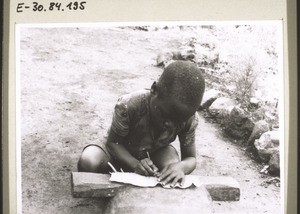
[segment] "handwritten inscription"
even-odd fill
[[[21,13],[27,11],[39,12],[56,11],[68,11],[85,10],[86,6],[86,1],[75,1],[73,2],[64,3],[58,2],[53,2],[45,3],[33,2],[28,4],[23,2],[17,4],[16,11],[17,13]]]

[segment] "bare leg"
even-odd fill
[[[180,159],[178,153],[175,148],[171,145],[169,145],[165,147],[158,150],[151,154],[151,159],[158,168],[160,170],[172,163],[175,163],[180,161]]]
[[[81,155],[77,165],[79,173],[80,172],[85,172],[104,173],[108,173],[108,164],[109,158],[105,152],[104,153],[103,149],[98,146],[94,145],[88,145],[83,151]]]

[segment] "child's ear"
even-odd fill
[[[151,87],[151,94],[156,94],[157,92],[157,86],[156,81],[154,81]]]

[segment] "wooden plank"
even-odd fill
[[[125,190],[125,187],[129,187],[134,188],[133,186],[117,183],[111,182],[109,181],[110,175],[106,174],[92,173],[76,172],[72,172],[71,178],[72,193],[74,197],[111,197],[115,196],[119,192]],[[231,177],[223,176],[216,177],[206,176],[199,176],[199,181],[206,189],[214,201],[238,201],[240,198],[240,190],[239,185],[237,181]]]
[[[77,172],[72,172],[71,175],[71,181],[72,193],[73,197],[79,198],[94,197],[112,197],[116,195],[118,191],[121,191],[124,187],[126,185],[111,182],[109,181],[110,175],[108,174],[93,173]]]
[[[213,201],[239,201],[240,197],[240,191],[239,184],[236,180],[231,177],[225,176],[211,177],[213,176],[200,176],[199,179],[200,181],[205,187],[209,193]]]

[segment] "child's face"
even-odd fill
[[[157,94],[152,94],[152,96],[150,102],[150,108],[151,120],[154,124],[159,130],[166,129],[176,126],[176,125],[186,121],[194,114],[196,110],[192,109],[188,106],[171,97],[161,98],[158,97]]]

